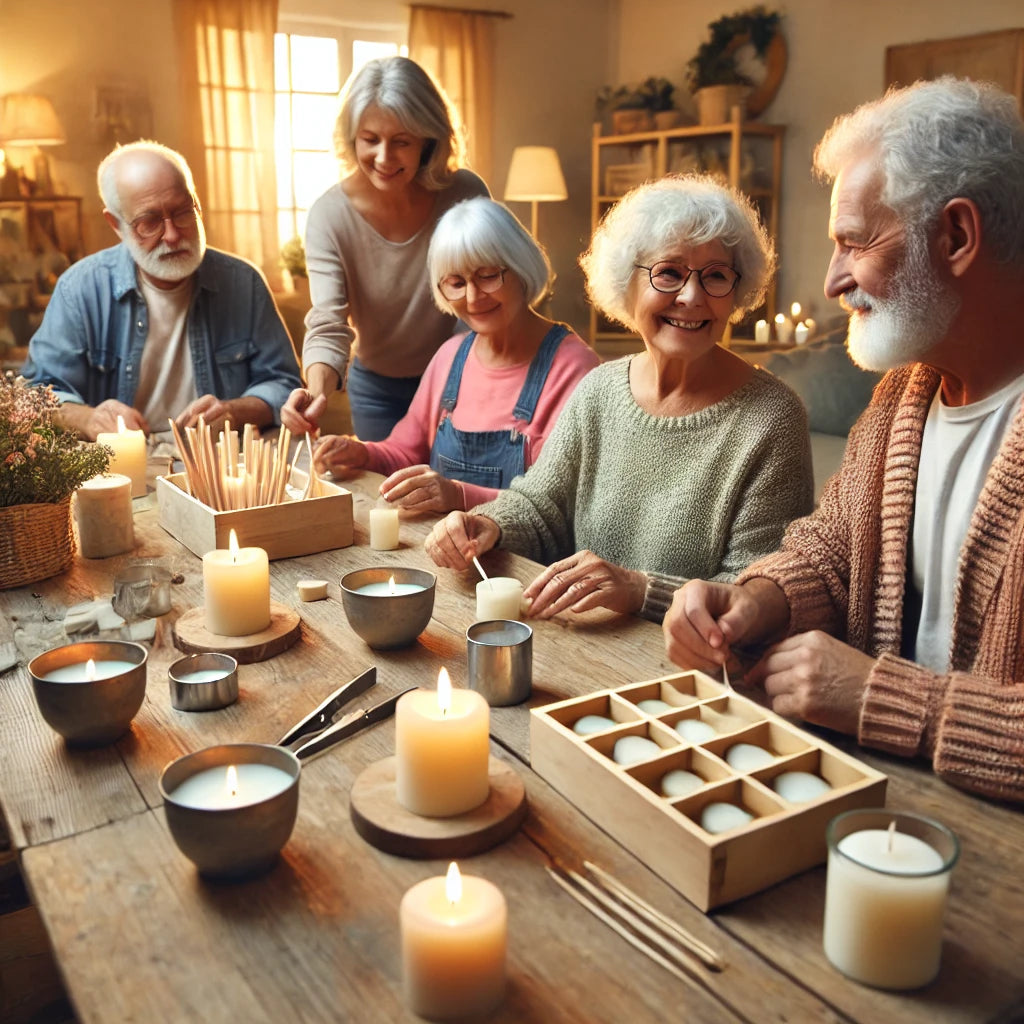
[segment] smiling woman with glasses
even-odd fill
[[[468,514],[454,512],[433,529],[425,547],[439,565],[459,569],[496,544],[549,565],[525,591],[532,615],[545,617],[568,610],[582,612],[599,606],[661,620],[675,590],[691,577],[731,580],[753,559],[775,550],[789,521],[809,511],[813,497],[807,418],[798,397],[777,379],[720,346],[727,324],[760,305],[775,262],[773,247],[748,200],[707,177],[668,177],[631,191],[606,216],[581,260],[591,301],[607,316],[638,332],[644,352],[603,365],[587,377],[571,398],[540,460],[493,501]]]
[[[331,436],[323,438],[314,455],[318,468],[340,472],[363,467],[389,475],[380,487],[382,495],[397,506],[416,511],[464,510],[492,498],[536,460],[565,403],[581,378],[599,362],[597,355],[566,325],[552,322],[535,310],[550,287],[551,271],[546,256],[522,225],[501,203],[479,197],[456,205],[439,221],[426,261],[437,307],[463,320],[471,330],[447,341],[429,363],[407,414],[382,442],[365,442],[357,437]]]

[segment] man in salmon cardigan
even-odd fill
[[[991,86],[946,77],[892,92],[836,121],[815,150],[815,169],[833,185],[829,231],[835,245],[824,289],[851,314],[847,347],[856,364],[887,373],[850,436],[842,468],[827,484],[818,511],[790,525],[779,552],[748,567],[734,586],[693,580],[677,592],[664,624],[668,655],[679,665],[713,670],[727,661],[733,648],[754,648],[761,657],[745,678],[764,688],[775,712],[855,735],[863,745],[929,761],[951,783],[997,798],[1024,802],[1024,313],[1024,128],[1014,98]]]

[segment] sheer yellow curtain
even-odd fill
[[[182,148],[195,176],[209,241],[215,246],[244,257],[261,267],[273,286],[279,284],[276,179],[274,157],[274,35],[277,23],[278,0],[173,0],[183,92],[185,143]]]
[[[495,45],[494,30],[495,18],[509,16],[500,12],[471,11],[412,4],[410,12],[409,37],[409,56],[432,74],[458,109],[466,130],[469,165],[486,181],[492,177],[492,142]]]

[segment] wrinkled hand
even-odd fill
[[[325,435],[317,444],[314,450],[314,465],[318,473],[329,472],[340,475],[346,471],[363,468],[368,462],[368,452],[364,443],[354,436],[342,435]]]
[[[730,645],[743,641],[752,630],[758,616],[758,605],[744,587],[700,580],[691,580],[674,593],[672,603],[662,623],[667,655],[677,666],[708,671],[717,669],[728,661]]]
[[[760,661],[746,673],[746,681],[753,685],[761,685],[772,702],[772,709],[780,715],[797,718],[856,736],[865,684],[876,660],[819,630],[791,636],[768,649]]]
[[[322,394],[315,396],[306,388],[300,388],[292,391],[280,411],[281,424],[289,429],[293,435],[300,435],[317,431],[320,418],[327,407],[327,397]]]
[[[470,566],[473,558],[493,548],[500,538],[500,529],[495,521],[485,516],[459,511],[454,511],[436,524],[424,543],[424,550],[438,566],[462,570]]]
[[[464,509],[464,494],[460,485],[455,481],[448,479],[426,465],[415,465],[398,470],[385,479],[380,486],[380,493],[387,501],[409,511],[416,512],[445,512]]]
[[[81,431],[89,440],[95,440],[99,432],[118,432],[118,415],[123,418],[126,429],[149,431],[147,421],[136,409],[117,400],[110,399],[102,402],[93,408],[86,421],[81,427]]]
[[[222,400],[211,394],[207,394],[199,397],[187,406],[184,411],[176,417],[176,423],[180,430],[196,425],[201,414],[214,435],[219,432],[227,420],[233,419],[232,412],[232,405],[230,400]]]
[[[600,607],[623,613],[636,612],[642,607],[647,581],[645,574],[607,562],[587,549],[551,565],[534,579],[524,592],[531,617],[549,618],[563,611],[581,612]]]

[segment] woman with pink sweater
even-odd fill
[[[483,197],[458,203],[441,218],[428,251],[428,268],[435,302],[442,311],[453,313],[471,329],[446,341],[429,363],[408,411],[384,441],[366,443],[353,436],[324,436],[315,452],[316,469],[342,475],[358,468],[389,474],[379,488],[385,500],[415,512],[465,510],[489,500],[536,460],[568,397],[585,374],[599,363],[599,358],[569,327],[544,318],[534,309],[548,291],[552,276],[549,260],[521,224],[502,204]]]

